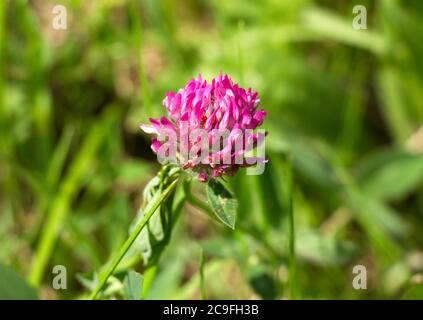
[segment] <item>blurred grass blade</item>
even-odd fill
[[[295,247],[295,222],[294,218],[293,195],[293,181],[292,162],[291,155],[288,155],[286,159],[285,168],[285,175],[286,179],[285,183],[286,187],[287,206],[288,228],[288,245],[289,267],[289,296],[292,301],[298,298],[297,265]]]
[[[131,20],[133,25],[132,30],[132,42],[136,52],[137,62],[138,66],[139,86],[139,93],[141,94],[144,110],[143,114],[145,118],[140,120],[146,121],[150,117],[154,116],[155,113],[151,106],[151,100],[149,87],[148,83],[147,78],[143,64],[143,37],[141,15],[140,2],[136,0],[130,0],[129,4],[129,12]]]
[[[63,170],[64,166],[71,144],[74,133],[74,130],[71,126],[66,127],[58,144],[51,160],[46,179],[47,184],[50,188],[54,188],[54,187],[60,179],[62,170]]]
[[[200,287],[201,299],[203,300],[207,300],[206,290],[205,285],[205,279],[204,270],[206,261],[205,260],[205,254],[203,249],[201,249],[200,260],[199,270],[200,278]]]
[[[0,125],[4,119],[3,110],[5,102],[4,99],[4,89],[5,81],[4,77],[6,73],[5,70],[5,51],[6,53],[5,46],[6,41],[5,35],[6,25],[5,20],[7,4],[8,0],[4,0],[0,2]]]
[[[361,162],[356,169],[357,183],[364,194],[379,199],[386,200],[402,198],[423,184],[423,157],[419,154],[410,153],[402,150],[392,149],[388,149],[377,152]]]
[[[31,284],[38,287],[42,280],[46,268],[58,236],[68,212],[73,199],[90,172],[95,161],[95,156],[99,147],[107,138],[110,129],[110,125],[115,123],[117,117],[117,113],[114,107],[110,107],[105,113],[93,126],[87,135],[78,154],[72,163],[68,173],[58,188],[58,192],[52,203],[47,215],[45,224],[41,232],[41,235],[32,264],[29,275],[29,280]]]
[[[401,80],[397,71],[391,67],[387,66],[380,70],[377,77],[378,82],[378,94],[382,103],[381,110],[388,126],[389,126],[390,132],[394,140],[401,146],[412,132],[412,126],[407,113],[408,108],[400,89],[401,85]]]
[[[318,40],[333,40],[356,47],[368,50],[376,54],[381,55],[385,54],[387,50],[387,45],[385,40],[382,35],[370,30],[356,30],[352,27],[353,15],[351,13],[351,19],[346,19],[330,11],[315,7],[312,7],[305,11],[303,17],[305,25],[314,33]]]

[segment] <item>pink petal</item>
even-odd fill
[[[205,171],[201,171],[198,175],[198,180],[201,182],[207,182],[208,178],[206,173]]]
[[[156,138],[153,138],[152,141],[151,148],[155,154],[156,153],[157,153],[161,146],[160,140],[159,142]]]
[[[155,127],[151,125],[143,124],[141,124],[140,127],[145,133],[150,134],[154,134],[152,133],[158,134],[158,133]]]

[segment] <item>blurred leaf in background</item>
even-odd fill
[[[423,26],[423,2],[419,0],[397,0],[359,1],[367,10],[367,30],[352,29],[354,1],[298,0],[230,0],[134,0],[60,1],[67,9],[68,30],[52,29],[54,0],[9,0],[0,3],[0,258],[8,267],[0,267],[0,282],[5,293],[16,282],[27,298],[69,299],[86,298],[87,290],[77,278],[95,282],[93,274],[124,242],[142,202],[142,190],[159,168],[149,145],[149,138],[139,131],[139,124],[146,119],[163,114],[162,101],[167,91],[175,91],[200,72],[206,80],[222,72],[227,73],[237,82],[260,92],[261,105],[268,113],[264,126],[267,132],[266,153],[269,161],[262,176],[248,176],[242,171],[227,181],[238,202],[235,231],[226,228],[192,206],[174,201],[180,208],[180,218],[159,256],[150,263],[135,249],[129,253],[106,289],[109,298],[141,298],[134,290],[146,299],[201,298],[204,293],[211,299],[240,298],[280,299],[289,297],[288,213],[286,155],[291,154],[294,180],[292,192],[295,220],[299,293],[301,298],[340,299],[421,298],[418,279],[423,272],[423,238],[423,139],[419,130],[423,124]],[[68,269],[68,290],[57,292],[50,287],[51,268],[57,263]],[[354,290],[351,284],[352,268],[358,264],[367,266],[369,281],[366,292]],[[193,186],[198,199],[207,200],[204,186]],[[37,294],[24,283],[28,277],[38,290]]]

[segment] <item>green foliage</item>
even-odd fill
[[[419,300],[423,299],[423,285],[421,284],[417,284],[410,286],[403,295],[402,298],[402,299],[407,300]]]
[[[233,197],[232,193],[220,182],[212,179],[208,182],[207,187],[207,197],[210,205],[216,215],[220,221],[229,227],[233,229],[235,228],[236,215],[237,211],[238,204],[237,200]]]
[[[14,271],[8,267],[0,263],[0,300],[33,300],[38,299],[36,291],[26,283],[26,281],[18,274]]]
[[[169,242],[174,225],[178,217],[180,212],[174,212],[173,207],[174,193],[166,199],[164,203],[160,205],[156,212],[149,221],[146,228],[143,229],[137,238],[135,244],[136,249],[140,251],[143,258],[144,265],[148,267],[152,265],[156,265],[159,258],[162,252]],[[143,192],[143,202],[147,207],[140,210],[134,222],[134,227],[145,215],[145,213],[148,209],[148,204],[160,195],[162,191],[168,187],[170,183],[174,181],[179,169],[170,167],[164,167],[155,178],[154,178],[148,183]]]
[[[100,297],[107,298],[155,299],[162,298],[261,298],[278,299],[292,297],[292,273],[296,273],[299,298],[374,299],[421,298],[423,211],[423,162],[422,158],[423,84],[422,0],[360,1],[367,9],[367,30],[352,29],[354,1],[198,0],[181,1],[133,0],[61,1],[68,11],[68,30],[52,30],[50,0],[0,1],[0,257],[9,267],[0,266],[0,298],[5,294],[12,298],[78,299],[88,297],[108,265],[104,263],[115,257],[135,226],[170,182],[164,173],[151,180],[160,169],[149,145],[150,138],[139,130],[139,123],[165,113],[161,105],[166,91],[175,91],[200,72],[207,79],[223,71],[242,85],[257,90],[266,113],[266,170],[261,176],[248,176],[242,169],[224,185],[214,180],[207,185],[188,179],[164,200],[111,275]],[[50,289],[51,268],[58,263],[67,267],[68,290],[56,291]],[[359,263],[368,267],[368,289],[364,292],[351,288],[351,268]],[[37,286],[37,293],[25,284],[24,277]],[[290,232],[292,211],[296,234]],[[292,163],[292,171],[287,169],[287,153]],[[79,277],[89,288],[80,286]],[[202,213],[211,214],[216,223]]]
[[[123,282],[124,288],[124,296],[126,300],[140,300],[141,298],[142,287],[143,281],[143,277],[142,275],[138,273],[133,271],[129,271]]]
[[[360,187],[365,193],[372,197],[383,199],[401,198],[414,190],[420,185],[423,180],[423,159],[422,155],[409,153],[401,150],[389,150],[385,152],[379,152],[359,164],[357,180]]]

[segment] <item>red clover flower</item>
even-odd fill
[[[248,157],[247,153],[263,143],[266,133],[262,130],[253,131],[263,123],[266,112],[258,107],[260,100],[257,93],[250,88],[246,90],[233,83],[227,75],[220,75],[209,83],[199,75],[196,79],[191,79],[184,88],[179,89],[177,93],[168,91],[162,105],[167,109],[168,117],[157,119],[150,118],[151,125],[141,124],[141,129],[147,133],[158,135],[152,139],[151,149],[161,158],[178,162],[183,169],[190,169],[198,173],[198,179],[204,183],[211,177],[219,177],[225,174],[232,175],[241,167],[247,167],[266,162],[264,156]],[[178,151],[176,145],[180,146]]]

